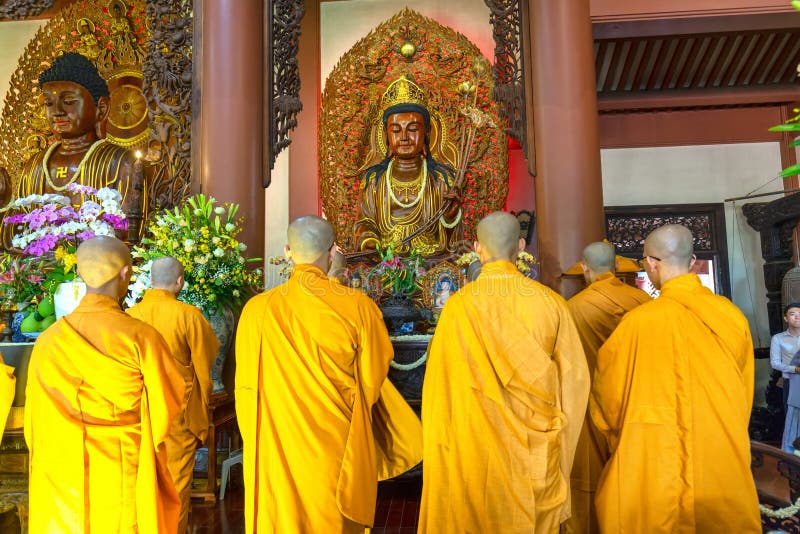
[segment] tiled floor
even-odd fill
[[[374,527],[372,531],[375,534],[415,534],[417,526],[421,488],[421,478],[406,481],[381,483],[379,486]],[[234,469],[231,482],[226,493],[226,499],[215,504],[192,503],[189,532],[193,534],[244,534],[243,515],[243,492],[241,480],[241,470]]]
[[[419,515],[419,509],[421,490],[421,479],[409,481],[380,483],[379,487],[374,526],[372,532],[376,534],[412,534],[416,532]]]

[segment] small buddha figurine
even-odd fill
[[[389,86],[381,98],[380,108],[386,139],[387,152],[383,161],[366,170],[359,203],[359,218],[354,228],[358,250],[372,250],[393,244],[395,252],[406,253],[415,248],[424,256],[441,255],[452,251],[461,234],[460,192],[454,188],[455,175],[451,168],[435,160],[430,153],[430,116],[423,91],[413,82],[402,76]],[[449,209],[435,220],[433,219],[446,200],[454,200]],[[426,228],[418,236],[409,237],[422,228]]]
[[[38,77],[48,122],[58,140],[45,149],[37,152],[23,165],[14,193],[15,199],[34,194],[56,193],[67,194],[66,186],[75,183],[95,188],[114,187],[122,194],[123,200],[121,207],[126,214],[143,213],[143,202],[141,164],[129,150],[100,138],[103,124],[109,113],[109,88],[93,64],[81,54],[70,52],[59,57]],[[3,171],[0,181],[8,188],[11,181]],[[81,195],[73,194],[73,201],[82,202]],[[129,234],[128,239],[135,240],[138,236]],[[134,167],[138,168],[139,173],[134,173]]]

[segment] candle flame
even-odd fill
[[[139,159],[142,157],[142,152],[139,150],[138,149],[135,153],[136,158]]]

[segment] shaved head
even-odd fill
[[[590,270],[597,274],[601,274],[607,272],[614,272],[615,268],[615,262],[616,256],[614,246],[606,242],[593,242],[584,248],[582,255],[582,260]]]
[[[666,264],[676,267],[689,269],[693,256],[693,237],[689,229],[684,226],[675,224],[667,224],[656,229],[648,235],[645,241],[644,251],[646,255],[659,258]]]
[[[287,233],[288,249],[295,264],[313,263],[329,252],[334,243],[334,236],[333,229],[329,222],[318,216],[311,215],[297,218],[289,225]]]
[[[519,221],[511,214],[504,212],[495,212],[488,215],[479,222],[477,228],[477,240],[484,252],[487,259],[514,261],[520,249],[520,228]]]
[[[154,288],[166,289],[170,289],[176,284],[178,280],[184,273],[184,266],[176,259],[169,256],[164,256],[153,261],[150,272],[151,276],[151,283]]]
[[[108,236],[98,236],[85,241],[79,245],[76,253],[78,274],[86,284],[88,288],[95,289],[99,288],[116,278],[125,267],[130,268],[132,260],[130,252],[127,246],[117,238]]]

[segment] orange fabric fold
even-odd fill
[[[250,300],[243,311],[237,331],[236,408],[244,444],[245,532],[360,532],[373,523],[378,477],[415,465],[421,457],[411,457],[422,448],[419,421],[405,404],[385,382],[393,352],[379,309],[365,295],[328,279],[322,271],[311,265],[297,265],[289,281]],[[373,425],[373,414],[377,404],[381,421]],[[384,403],[378,404],[383,391],[388,393]]]
[[[179,502],[167,468],[164,444],[171,421],[178,411],[183,393],[183,382],[160,335],[148,325],[127,316],[112,298],[91,294],[86,296],[75,311],[46,330],[36,342],[30,361],[26,393],[25,436],[30,453],[30,532],[34,534],[60,532],[175,532],[178,524]]]
[[[206,441],[208,430],[208,404],[212,389],[212,384],[210,372],[220,344],[216,334],[198,308],[177,300],[175,294],[162,289],[151,289],[146,291],[142,301],[127,311],[129,315],[154,327],[165,340],[184,383],[185,390],[178,416],[173,420],[166,446],[168,467],[181,500],[179,532],[184,533],[188,525],[188,515],[190,507],[191,485],[195,460],[196,441]]]
[[[750,443],[747,430],[753,398],[754,376],[753,346],[746,317],[728,300],[704,288],[695,274],[686,274],[663,283],[661,297],[630,312],[600,349],[590,403],[591,418],[609,443],[611,456],[598,482],[596,505],[601,532],[669,533],[680,532],[761,532],[758,498],[750,468]]]
[[[615,329],[626,313],[651,299],[647,293],[624,283],[611,273],[604,273],[586,288],[571,298],[567,303],[576,325],[586,357],[590,375],[595,372],[598,350]],[[604,437],[594,426],[587,410],[577,447],[571,475],[572,515],[565,525],[565,533],[590,534],[599,532],[594,504],[594,494],[600,473],[609,457],[608,448]]]
[[[589,375],[578,335],[563,298],[548,288],[521,275],[510,262],[498,261],[486,264],[477,280],[465,286],[447,301],[430,345],[423,394],[422,414],[424,449],[423,490],[419,531],[424,533],[467,532],[541,533],[558,531],[559,525],[569,514],[569,473],[585,411],[589,388]]]

